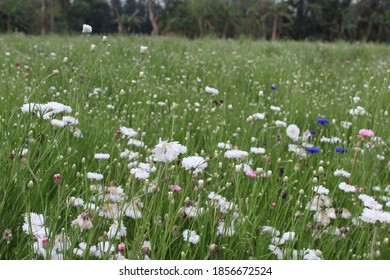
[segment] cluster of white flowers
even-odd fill
[[[231,149],[231,145],[228,143],[219,142],[217,145],[217,146],[219,149],[223,149],[230,150]]]
[[[367,114],[366,110],[362,107],[361,106],[357,106],[356,108],[348,110],[349,114],[353,116],[361,116]]]
[[[135,176],[135,178],[144,180],[149,178],[150,174],[156,171],[156,167],[150,164],[146,163],[138,163],[136,167],[130,169],[130,173]],[[133,166],[133,164],[129,165],[132,166]]]
[[[24,114],[28,113],[32,113],[38,117],[40,117],[44,120],[49,120],[54,129],[59,129],[68,126],[70,131],[73,132],[73,135],[78,138],[82,137],[81,130],[78,128],[73,127],[78,124],[78,119],[74,118],[75,117],[64,115],[66,114],[70,114],[72,111],[71,107],[65,105],[57,102],[49,102],[44,104],[36,103],[27,103],[22,106],[21,110]],[[63,115],[62,119],[58,119],[54,118],[58,115]]]
[[[306,158],[307,156],[307,152],[303,148],[298,146],[294,144],[289,144],[288,147],[288,151],[295,153],[297,155],[302,158]]]

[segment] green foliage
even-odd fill
[[[361,0],[357,1],[345,0],[285,0],[281,1],[267,0],[166,0],[155,2],[153,6],[158,30],[161,35],[177,35],[192,38],[208,36],[222,38],[235,38],[246,37],[276,40],[282,39],[336,41],[338,40],[388,42],[390,33],[390,3],[386,1]],[[148,1],[140,0],[71,0],[19,0],[15,1],[3,0],[0,4],[0,32],[11,32],[18,31],[30,34],[37,34],[48,31],[57,33],[80,32],[80,26],[86,23],[92,26],[95,33],[146,34],[151,34],[153,29],[148,10]]]

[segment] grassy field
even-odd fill
[[[390,259],[390,212],[389,117],[390,95],[389,72],[390,68],[389,47],[385,45],[280,42],[230,41],[207,39],[190,41],[178,38],[110,37],[104,42],[100,36],[58,37],[19,37],[2,35],[0,39],[0,218],[0,259],[319,259]]]

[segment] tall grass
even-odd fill
[[[388,46],[368,44],[236,41],[204,39],[191,41],[177,38],[111,37],[105,42],[98,36],[60,37],[19,37],[7,35],[0,37],[1,110],[0,135],[0,231],[4,233],[0,245],[0,259],[117,259],[274,259],[278,258],[365,259],[390,259],[388,215],[390,198],[389,175],[389,109],[390,103]],[[78,119],[78,124],[56,129],[50,121],[35,113],[22,113],[21,106],[30,102],[43,104],[53,101],[72,107],[72,113],[65,113]],[[160,139],[180,142],[188,151],[169,163],[153,161],[153,149]],[[364,207],[360,194],[366,194],[381,205],[385,220],[369,223],[361,219]],[[251,147],[264,148],[265,154],[252,154],[242,159],[225,158],[225,150],[218,147],[221,142],[230,144],[232,149],[250,152]],[[208,165],[202,172],[195,174],[183,168],[181,159],[195,155],[203,156]],[[127,165],[133,161],[146,162],[155,169],[148,179],[137,179]],[[35,235],[30,213],[43,214],[45,236]],[[71,223],[85,210],[94,227],[83,231]],[[274,124],[277,120],[296,125],[300,128],[299,140],[295,141],[287,135],[285,127]],[[330,191],[319,200],[328,201],[311,210],[316,194],[312,187],[321,185]],[[144,143],[141,147],[128,144],[129,139],[119,130],[123,126],[139,132],[133,138]],[[107,196],[108,187],[122,187],[123,194],[118,201]],[[119,237],[119,231],[110,233],[109,227],[116,221],[126,226],[126,235]],[[182,237],[186,229],[196,231],[199,240],[195,245]],[[344,192],[338,186],[343,181],[357,188],[355,192]],[[374,131],[376,137],[358,137],[359,130],[365,128]],[[132,217],[123,214],[129,204],[141,211]],[[100,182],[88,179],[87,172],[101,173],[104,177]],[[336,169],[343,169],[351,173],[350,178],[334,176]],[[134,160],[122,154],[126,149],[139,154]],[[320,148],[320,153],[305,152],[306,147],[313,145]],[[205,91],[206,85],[219,90],[215,97]],[[358,106],[364,107],[365,115],[351,115]],[[294,144],[304,152],[298,154],[289,150],[289,144]],[[96,153],[110,154],[109,159],[94,159]],[[83,199],[83,205],[75,206],[70,197]],[[329,119],[329,123],[321,124],[315,121],[320,117]],[[262,121],[251,117],[256,113],[264,113]],[[176,193],[169,188],[178,184],[182,189]],[[346,153],[335,153],[336,147],[348,149]],[[343,208],[350,212],[350,217],[342,218]],[[149,47],[145,53],[140,52],[141,44]],[[352,123],[349,128],[342,127],[344,121]],[[265,226],[274,228],[273,232],[267,234]],[[78,128],[81,132],[81,138],[73,135]],[[212,193],[222,196],[218,203]],[[54,174],[60,174],[60,180],[54,180]],[[271,106],[279,107],[280,111],[271,110]],[[248,167],[255,173],[249,176]],[[122,242],[125,249],[117,249]]]

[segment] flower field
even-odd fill
[[[236,41],[211,39],[187,40],[178,38],[116,37],[83,34],[79,36],[20,37],[8,35],[0,36],[0,156],[0,259],[92,259],[213,260],[258,259],[265,260],[288,259],[311,260],[390,259],[390,161],[389,154],[390,60],[387,46],[366,44],[289,42],[272,43],[245,39]]]

